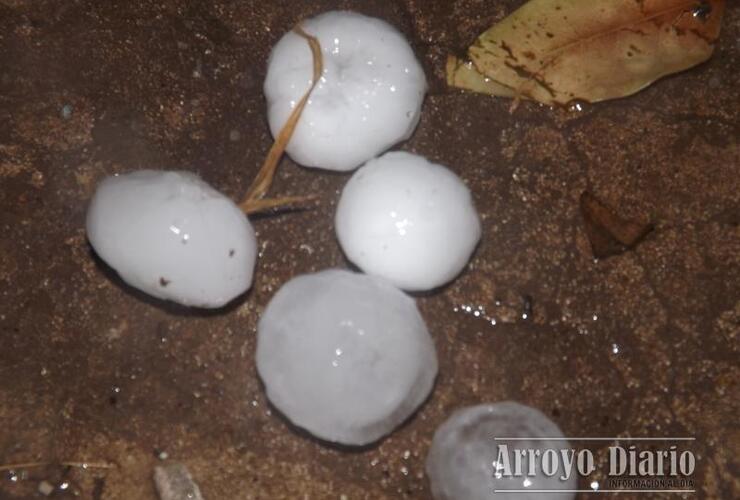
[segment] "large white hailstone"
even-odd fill
[[[324,71],[321,80],[313,91],[286,150],[292,159],[301,165],[341,171],[351,170],[411,136],[419,120],[423,100],[427,87],[425,75],[409,44],[401,33],[384,21],[352,12],[332,11],[302,22],[302,30],[318,39],[322,48]],[[291,112],[311,85],[313,73],[312,53],[305,39],[293,32],[288,32],[275,46],[270,57],[264,89],[268,105],[268,119],[273,136],[277,136]]]
[[[268,398],[290,421],[321,439],[347,445],[363,445],[374,442],[393,430],[410,416],[427,397],[433,385],[438,366],[435,348],[427,329],[412,299],[382,279],[341,270],[327,270],[297,277],[285,284],[273,297],[261,318],[258,326],[257,369],[265,384]]]
[[[140,170],[132,173],[105,178],[98,186],[87,213],[87,236],[97,254],[120,275],[125,282],[153,296],[191,306],[210,308],[221,307],[251,287],[257,251],[254,230],[244,214],[232,201],[193,174],[177,171]]]
[[[544,439],[536,438],[564,438],[560,429],[539,410],[513,402],[503,402],[469,407],[457,411],[437,429],[425,464],[430,481],[433,495],[436,500],[508,500],[571,499],[575,496],[572,492],[526,493],[507,493],[502,490],[575,490],[577,486],[577,471],[574,457],[572,475],[566,480],[559,479],[565,472],[560,450],[570,450],[570,446],[566,440]],[[515,457],[517,450],[539,450],[540,456],[534,463],[534,475],[528,475],[529,461],[519,453],[523,475],[517,475]],[[558,467],[556,473],[550,476],[554,469],[548,466],[542,467],[542,455],[546,450],[550,460],[557,453],[557,460],[547,462]],[[515,440],[498,440],[494,438],[518,438]]]
[[[344,188],[337,208],[335,226],[338,239],[347,257],[365,272],[384,277],[400,288],[412,291],[429,290],[447,283],[459,274],[468,262],[480,238],[481,230],[480,221],[467,187],[453,172],[420,156],[402,152],[391,152],[369,162],[354,174]]]

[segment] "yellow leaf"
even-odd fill
[[[449,86],[471,91],[503,97],[514,97],[516,93],[514,90],[499,83],[479,73],[471,62],[463,61],[454,56],[450,55],[447,59],[446,68],[446,79]]]
[[[592,102],[631,95],[663,76],[684,70],[704,61],[711,56],[719,32],[725,0],[532,0],[481,35],[469,50],[470,57],[479,73],[515,91],[517,97],[531,98],[546,104],[566,104],[575,99]]]

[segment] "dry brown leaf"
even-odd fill
[[[530,98],[546,104],[565,104],[574,100],[593,102],[630,95],[666,75],[684,70],[704,61],[711,56],[719,32],[725,0],[532,0],[480,36],[469,50],[470,57],[479,73],[515,91],[518,97]]]
[[[602,258],[619,254],[634,247],[648,234],[654,229],[652,225],[622,218],[612,210],[588,192],[583,192],[580,198],[580,207],[585,223],[586,232],[595,258]]]
[[[312,92],[320,79],[323,72],[323,59],[318,39],[306,33],[299,25],[293,29],[296,33],[307,40],[311,49],[313,60],[313,76],[311,85],[293,110],[277,136],[263,164],[239,206],[247,215],[271,209],[303,204],[309,201],[315,200],[316,196],[284,197],[272,199],[263,199],[267,193],[271,185],[280,160],[292,136],[296,126]]]

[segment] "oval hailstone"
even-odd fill
[[[533,493],[507,493],[500,491],[494,494],[494,490],[516,489],[521,490],[575,490],[577,486],[577,473],[575,466],[568,481],[562,481],[558,478],[563,474],[562,461],[557,474],[551,477],[543,473],[540,460],[535,464],[536,476],[514,476],[514,450],[555,450],[559,461],[561,449],[569,450],[570,446],[567,441],[543,440],[494,440],[495,437],[532,438],[562,438],[563,434],[557,426],[537,409],[512,402],[503,402],[469,407],[458,410],[436,430],[426,462],[426,468],[430,481],[433,495],[436,500],[507,500],[572,499],[575,495],[569,492]],[[499,464],[499,445],[507,445],[512,475],[508,475],[503,463]],[[523,459],[522,471],[528,471],[528,461]]]
[[[402,152],[391,152],[370,161],[353,175],[344,188],[336,211],[335,226],[338,239],[347,257],[365,272],[384,277],[400,288],[412,291],[429,290],[449,282],[461,272],[469,260],[480,238],[481,228],[478,215],[473,205],[469,189],[453,172],[420,156]]]
[[[404,36],[385,21],[346,11],[331,11],[300,23],[305,32],[316,37],[322,48],[324,70],[322,78],[314,90],[286,150],[293,160],[305,166],[344,171],[352,169],[411,136],[418,122],[427,85],[423,70]],[[312,54],[305,39],[293,32],[288,32],[274,47],[270,57],[264,88],[268,106],[268,119],[272,134],[276,137],[294,107],[308,89],[312,80],[313,68]]]
[[[87,236],[96,253],[130,285],[158,298],[170,300],[184,305],[211,308],[221,307],[251,287],[257,250],[254,231],[247,218],[234,203],[195,175],[187,172],[143,170],[106,178],[98,186],[87,213]]]
[[[296,425],[305,429],[320,439],[347,445],[363,445],[376,441],[393,430],[411,415],[430,393],[437,371],[436,351],[425,324],[412,299],[382,279],[340,270],[326,270],[318,273],[296,277],[285,284],[273,297],[259,321],[256,366],[271,402]]]

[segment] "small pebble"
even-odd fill
[[[203,500],[203,497],[198,486],[194,481],[190,473],[185,465],[178,463],[168,465],[158,466],[154,468],[154,480],[157,491],[161,500]]]
[[[70,118],[72,114],[73,109],[71,105],[69,104],[65,104],[62,108],[61,113],[61,117],[66,120]]]
[[[54,486],[50,483],[48,481],[44,480],[39,483],[38,488],[38,492],[45,496],[48,496],[52,494],[54,490]]]
[[[229,136],[229,140],[233,142],[236,142],[240,140],[241,136],[239,131],[235,129],[234,129],[230,131]]]

